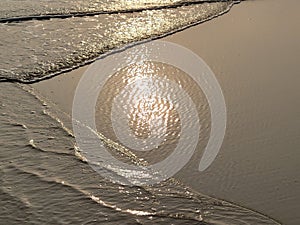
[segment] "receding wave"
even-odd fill
[[[82,15],[80,16],[107,13],[115,13],[130,12],[153,9],[158,9],[176,7],[185,5],[196,4],[207,2],[225,2],[229,0],[130,0],[132,1],[124,0],[84,0],[86,1],[78,0],[52,1],[42,0],[23,0],[21,4],[19,0],[2,0],[0,3],[0,22],[7,22],[27,20],[35,18],[46,19],[44,18],[59,17],[63,18],[65,17]]]
[[[49,116],[45,111],[54,109],[40,102],[39,97],[11,83],[0,83],[0,100],[2,98],[0,120],[0,140],[5,140],[1,146],[0,156],[1,162],[0,173],[1,185],[0,190],[1,208],[0,223],[20,224],[26,221],[31,224],[102,224],[221,224],[277,224],[276,222],[265,216],[239,206],[220,200],[215,199],[196,192],[173,179],[151,186],[137,187],[123,186],[109,181],[99,175],[86,163],[77,159],[74,153],[74,139],[67,130],[62,129],[61,123]],[[19,96],[22,96],[22,104],[19,104]]]
[[[157,38],[185,28],[208,20],[227,12],[236,1],[222,1],[220,2],[207,2],[199,4],[186,4],[179,7],[158,9],[154,10],[146,10],[138,12],[111,14],[101,14],[93,16],[77,17],[72,17],[64,19],[53,18],[49,20],[35,20],[25,21],[21,23],[0,23],[0,35],[2,42],[0,46],[0,80],[6,80],[24,82],[33,82],[48,77],[62,73],[92,62],[100,55],[114,49],[122,47],[132,43],[144,40]],[[162,4],[178,4],[182,1],[150,1]],[[31,12],[24,12],[23,15],[36,15],[31,10],[36,7],[28,7],[23,7]],[[2,17],[11,17],[14,15],[7,15],[3,13],[4,9],[2,7]],[[47,7],[52,8],[56,1],[49,3]],[[111,2],[107,3],[100,7],[113,6]],[[13,13],[23,11],[21,10],[7,10]],[[0,4],[9,5],[6,0]],[[37,7],[38,13],[44,11]],[[85,1],[78,1],[85,5]],[[31,4],[33,1],[24,1],[27,2]],[[136,1],[143,5],[142,1]],[[55,9],[62,10],[63,7]],[[77,5],[76,7],[85,8]],[[46,7],[43,3],[41,6]],[[134,7],[139,7],[138,4]]]

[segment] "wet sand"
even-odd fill
[[[180,172],[175,177],[199,192],[230,201],[263,213],[280,221],[284,224],[300,224],[300,219],[298,215],[300,198],[299,171],[300,122],[299,91],[300,81],[298,64],[300,56],[300,33],[298,27],[300,19],[298,12],[300,4],[297,0],[284,1],[280,0],[247,1],[235,6],[228,14],[203,24],[188,29],[163,39],[174,42],[186,47],[198,54],[211,68],[215,74],[222,88],[226,102],[228,114],[227,129],[224,142],[217,158],[208,170],[201,173],[197,171],[199,159],[195,158]],[[71,114],[73,95],[78,82],[86,68],[81,68],[69,73],[32,85],[36,90],[56,104],[63,111]]]

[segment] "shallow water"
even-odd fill
[[[1,101],[1,152],[1,186],[0,190],[1,210],[0,220],[1,224],[51,224],[55,223],[62,224],[74,223],[79,224],[133,224],[220,224],[240,224],[244,223],[255,224],[276,224],[275,222],[262,215],[234,205],[202,195],[186,187],[173,179],[161,183],[153,186],[137,187],[124,186],[112,183],[103,178],[86,163],[75,156],[74,141],[72,134],[67,132],[55,118],[50,117],[52,108],[39,100],[28,87],[5,83],[1,83],[0,97]],[[18,99],[22,96],[22,104],[20,105]]]
[[[259,161],[254,163],[255,171],[265,171],[269,176],[264,185],[272,179],[284,185],[282,177],[287,174],[297,160],[285,153],[282,168],[290,162],[290,166],[280,171],[261,162],[267,158],[273,163],[278,161],[276,156],[269,158],[268,150],[275,147],[270,142],[277,130],[269,128],[279,116],[266,121],[264,115],[269,113],[269,109],[279,110],[270,103],[263,107],[263,101],[258,104],[254,104],[254,111],[263,112],[261,117],[254,119],[253,112],[234,97],[237,89],[241,96],[246,93],[237,88],[240,84],[246,92],[249,82],[258,85],[264,78],[258,79],[257,84],[249,75],[248,79],[236,81],[228,79],[225,91],[230,111],[229,131],[223,152],[216,167],[199,178],[198,172],[192,171],[184,172],[176,176],[195,189],[190,188],[173,178],[154,186],[130,187],[113,183],[96,173],[85,160],[76,146],[70,118],[69,105],[72,99],[68,86],[74,81],[70,79],[52,84],[55,88],[51,89],[51,82],[35,86],[42,91],[49,91],[48,96],[57,95],[56,101],[61,103],[62,110],[48,99],[43,100],[42,95],[30,87],[6,82],[0,83],[0,176],[1,182],[0,193],[1,205],[0,224],[71,224],[213,224],[278,224],[275,221],[259,213],[198,193],[203,191],[222,198],[223,194],[231,200],[230,195],[226,195],[229,187],[238,188],[230,183],[244,181],[244,185],[253,190],[257,189],[256,173],[248,175],[254,179],[243,179],[254,161],[250,152],[259,154],[261,149],[252,150],[253,141],[244,137],[244,126],[250,134],[258,129],[266,129],[266,133],[254,138],[260,143],[264,143],[265,151]],[[121,3],[110,5],[111,1],[92,6],[86,1],[76,1],[76,5],[71,6],[67,1],[34,7],[37,11],[32,10],[32,5],[43,1],[23,1],[26,7],[19,8],[18,1],[1,1],[1,19],[17,18],[24,21],[20,23],[2,23],[0,51],[0,77],[4,80],[30,82],[50,76],[93,61],[99,54],[135,41],[157,37],[208,19],[229,10],[233,1],[223,2],[180,5],[182,1],[153,1],[145,6],[153,10],[142,10],[145,2],[128,6],[128,11],[136,11],[131,13],[113,14],[123,8]],[[97,121],[99,130],[112,141],[116,141],[110,126],[107,130],[108,107],[117,91],[110,87],[115,83],[122,85],[122,78],[109,82],[104,94],[106,100],[104,105],[98,104]],[[201,90],[195,90],[187,80],[174,75],[173,79],[189,84],[186,88],[196,103],[204,124],[203,136],[208,135],[210,120],[206,101]],[[148,110],[140,104],[131,116],[131,129],[141,138],[149,136],[149,127],[135,118],[142,111]],[[283,139],[290,143],[287,148],[292,149],[297,143],[296,121],[294,126],[283,118],[282,126],[291,127]],[[126,162],[130,159],[133,163],[138,159],[121,148],[113,148],[114,156]],[[145,158],[151,163],[169,154],[168,145],[162,155],[135,154],[141,158]],[[69,17],[65,19],[54,18],[49,20],[43,16],[34,21],[27,18],[45,15],[62,15]],[[71,18],[69,14],[96,12],[98,16],[81,17],[81,15]],[[175,123],[171,123],[171,130],[181,128]],[[245,201],[249,200],[250,191],[243,194]],[[176,113],[167,117],[171,121],[176,120]],[[250,121],[264,121],[261,127]],[[248,159],[238,161],[245,156],[245,142]],[[263,190],[256,192],[257,196],[265,195]],[[235,157],[227,157],[226,152],[232,154],[232,148]],[[290,182],[292,174],[285,178]],[[297,117],[288,113],[284,116]],[[298,220],[289,219],[286,223]],[[259,105],[261,111],[255,109]],[[257,95],[263,94],[256,90]],[[204,138],[203,145],[208,141]],[[277,205],[277,211],[282,209]],[[158,108],[160,103],[153,106]]]
[[[3,0],[0,4],[1,8],[0,13],[0,21],[18,21],[27,20],[31,18],[44,19],[51,17],[67,17],[68,15],[79,16],[89,15],[93,13],[97,14],[102,13],[114,13],[138,11],[149,9],[172,8],[185,5],[198,4],[209,2],[225,2],[229,0],[133,0],[129,1],[123,0],[88,0],[84,1],[80,0],[71,0],[59,1],[55,0],[50,2],[46,0],[23,0],[20,5],[20,1],[14,0]]]
[[[28,82],[36,80],[78,67],[95,60],[99,55],[115,48],[124,46],[130,43],[162,36],[175,31],[210,19],[228,11],[232,5],[234,1],[228,1],[224,2],[218,2],[194,4],[188,4],[180,7],[159,9],[155,10],[143,10],[139,12],[111,14],[101,14],[93,16],[77,17],[73,17],[64,19],[54,18],[47,20],[32,20],[15,23],[0,23],[0,37],[2,41],[0,48],[0,52],[5,53],[0,55],[0,80],[10,80]],[[33,8],[39,10],[35,7],[25,6],[30,12],[23,13],[6,7],[11,4],[0,3],[4,5],[1,18],[9,16],[5,9],[9,12],[16,13],[21,13],[27,16],[37,14],[30,11]],[[87,1],[78,1],[85,5]],[[66,4],[61,6],[63,7],[70,6],[70,4]],[[120,4],[111,4],[114,6]]]

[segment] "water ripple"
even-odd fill
[[[89,17],[75,17],[64,19],[54,19],[43,21],[38,21],[34,20],[21,23],[4,23],[0,24],[0,37],[2,41],[0,45],[0,80],[6,80],[24,82],[31,82],[62,73],[92,62],[102,54],[138,41],[154,39],[193,25],[213,18],[228,11],[234,3],[233,1],[226,1],[183,6],[172,9],[150,10],[126,14],[105,14]]]

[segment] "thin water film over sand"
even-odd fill
[[[103,178],[90,167],[80,155],[76,155],[75,141],[70,130],[62,127],[61,120],[57,117],[50,104],[42,101],[26,86],[20,86],[13,84],[1,83],[1,149],[1,187],[0,191],[1,205],[1,211],[0,220],[1,224],[39,223],[48,224],[58,223],[77,224],[87,223],[98,224],[153,224],[217,224],[221,223],[230,224],[278,224],[267,217],[244,208],[200,194],[190,189],[174,179],[170,179],[154,186],[133,187],[120,185]],[[22,106],[18,103],[19,96],[22,96]],[[123,154],[124,159],[129,155]],[[113,150],[119,152],[118,148]]]

